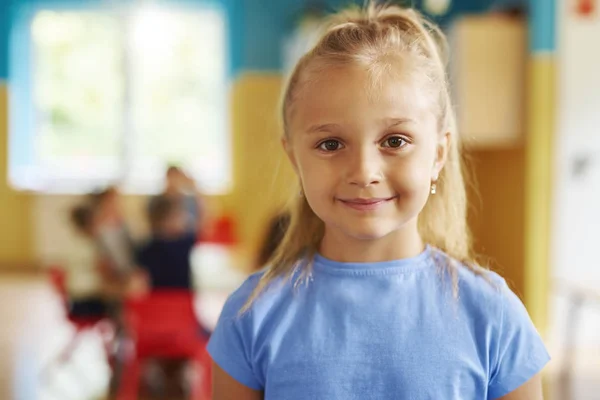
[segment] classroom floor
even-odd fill
[[[63,364],[50,369],[48,374],[42,374],[45,368],[69,340],[73,332],[65,320],[61,303],[44,277],[32,275],[11,275],[0,276],[0,319],[3,323],[0,338],[0,398],[19,400],[73,400],[102,399],[108,380],[108,371],[104,362],[100,338],[94,335],[86,335],[81,341],[71,360]]]
[[[104,400],[109,378],[109,371],[106,365],[100,336],[94,333],[85,334],[80,341],[71,359],[48,368],[51,363],[70,340],[74,332],[64,317],[64,310],[59,298],[50,285],[49,281],[41,274],[0,274],[0,319],[2,326],[0,330],[0,400]],[[215,325],[221,308],[227,296],[227,291],[211,291],[198,298],[201,319],[205,325],[211,328]]]
[[[0,331],[0,400],[98,400],[103,399],[108,380],[108,370],[104,361],[100,338],[94,335],[85,336],[71,360],[52,369],[50,374],[43,378],[42,373],[43,369],[69,340],[72,331],[65,320],[59,299],[52,290],[46,279],[40,275],[32,275],[0,274],[0,320],[2,324]],[[600,361],[600,350],[588,352],[590,362],[576,366],[572,394],[567,398],[561,394],[558,380],[553,378],[560,369],[559,356],[555,357],[548,371],[547,400],[600,400]],[[223,299],[214,296],[209,305],[216,310]],[[213,320],[217,315],[210,315],[208,319]]]

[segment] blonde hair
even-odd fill
[[[329,21],[320,40],[297,64],[290,77],[283,94],[282,105],[282,118],[285,138],[289,138],[288,121],[300,87],[310,79],[311,74],[323,68],[348,65],[360,65],[366,68],[375,79],[390,70],[395,59],[402,58],[416,63],[412,70],[425,78],[424,82],[433,90],[440,134],[451,133],[446,163],[437,180],[437,193],[429,198],[418,218],[418,228],[423,241],[445,253],[449,257],[435,257],[450,268],[455,294],[457,294],[457,274],[452,265],[460,262],[479,275],[482,271],[475,263],[472,252],[470,235],[467,223],[467,203],[464,174],[446,70],[447,58],[447,41],[440,29],[416,11],[395,6],[370,4],[362,8],[354,8],[334,15]],[[242,311],[246,311],[265,288],[276,279],[284,276],[291,278],[298,268],[308,269],[323,237],[324,224],[313,211],[304,196],[296,196],[290,209],[291,219],[289,227],[281,243],[275,252],[257,286]]]

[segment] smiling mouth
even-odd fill
[[[379,198],[366,198],[344,199],[338,199],[341,203],[350,208],[361,211],[368,211],[375,210],[380,207],[392,201],[396,200],[398,196],[391,196],[393,197]]]

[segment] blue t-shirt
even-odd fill
[[[269,286],[246,313],[240,315],[239,311],[260,279],[260,273],[253,275],[228,299],[209,344],[208,349],[215,362],[233,378],[251,388],[264,391],[266,400],[298,400],[433,399],[438,400],[495,399],[510,393],[538,373],[549,360],[549,356],[522,303],[497,274],[485,271],[487,279],[458,264],[458,298],[453,290],[453,282],[444,265],[451,261],[446,255],[431,247],[415,258],[377,263],[340,263],[316,256],[309,279],[282,280]]]

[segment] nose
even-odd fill
[[[370,149],[357,149],[357,151],[351,153],[347,165],[347,180],[349,184],[363,188],[375,185],[381,182],[383,178],[382,169],[381,156]]]

